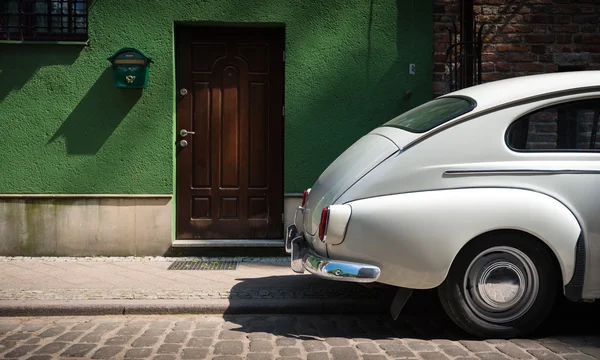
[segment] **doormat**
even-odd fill
[[[240,262],[234,261],[175,261],[169,266],[167,270],[237,270],[238,264]]]

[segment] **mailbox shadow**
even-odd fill
[[[108,67],[101,75],[65,121],[50,139],[48,145],[61,137],[65,138],[67,153],[73,155],[92,155],[97,153],[142,96],[142,89],[116,89],[112,73],[112,68]]]
[[[48,45],[26,45],[0,44],[0,102],[2,102],[11,91],[21,89],[39,69],[46,66],[61,65],[72,65],[79,56],[85,46],[71,46],[59,47]]]

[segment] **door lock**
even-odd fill
[[[180,88],[180,95],[183,96],[187,95],[188,92],[186,88],[182,88],[181,90]]]
[[[185,140],[181,140],[180,142],[180,146],[182,147],[186,147],[188,144],[189,143]]]
[[[196,133],[194,132],[188,131],[185,129],[181,129],[180,131],[180,135],[183,137],[187,136],[188,134],[192,134],[192,135]]]

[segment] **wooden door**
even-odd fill
[[[181,27],[176,30],[176,56],[177,126],[176,130],[177,204],[177,239],[281,239],[283,235],[283,65],[284,29],[264,29],[205,27]],[[183,137],[180,133],[182,129],[195,133]],[[182,147],[181,140],[187,141],[187,145]]]

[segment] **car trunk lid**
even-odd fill
[[[404,145],[415,139],[418,135],[394,128],[381,127],[374,130],[361,138],[352,145],[327,167],[312,187],[306,203],[303,223],[304,231],[313,236],[317,233],[321,215],[322,209],[332,204],[348,189],[371,170],[387,158],[396,152]]]

